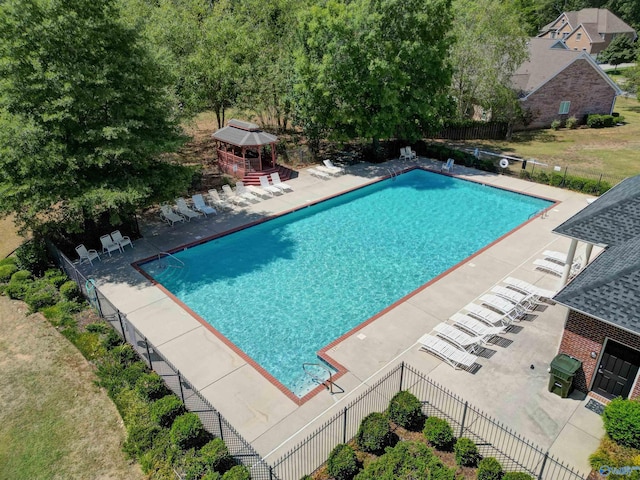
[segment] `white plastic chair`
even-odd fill
[[[324,161],[323,159],[324,166],[330,170],[337,173],[344,173],[344,169],[333,164],[333,162],[329,159],[325,159]]]
[[[280,177],[278,172],[275,172],[271,174],[271,181],[273,185],[277,188],[278,188],[284,192],[289,191],[293,191],[293,189],[290,185],[286,183],[281,181]]]
[[[213,206],[221,209],[222,210],[231,210],[232,206],[224,199],[220,196],[219,192],[215,189],[208,190],[208,193],[210,198],[210,202]]]
[[[425,334],[417,341],[421,345],[421,349],[428,351],[434,354],[456,369],[464,369],[473,365],[476,361],[477,357],[463,350],[459,349],[447,342],[429,334]]]
[[[199,212],[200,212],[206,216],[210,214],[215,216],[218,212],[212,207],[206,204],[202,195],[200,194],[196,194],[192,196],[192,200],[194,205],[194,209]]]
[[[282,190],[270,184],[267,176],[260,176],[259,179],[260,183],[260,187],[264,190],[268,192],[272,195],[279,194],[283,193]]]
[[[179,215],[173,211],[169,205],[161,205],[161,209],[160,218],[171,226],[173,226],[177,222],[185,222],[185,218],[183,216]]]
[[[180,197],[176,199],[176,206],[179,213],[187,219],[188,222],[192,218],[197,218],[203,215],[199,212],[197,212],[188,207],[184,198]]]
[[[105,253],[105,251],[111,256],[111,251],[118,251],[122,252],[120,245],[113,240],[110,234],[105,234],[100,237],[100,241],[102,246],[102,253]]]
[[[88,249],[83,245],[85,244],[81,244],[74,248],[79,255],[80,263],[81,264],[85,262],[89,262],[91,266],[94,259],[102,260],[99,254],[96,249]]]
[[[112,240],[117,243],[120,247],[122,251],[124,250],[124,246],[129,245],[133,248],[133,244],[128,236],[123,236],[119,230],[117,230],[111,233]]]
[[[453,171],[455,161],[453,158],[449,158],[445,164],[443,164],[441,169],[442,171],[446,171],[450,173]]]

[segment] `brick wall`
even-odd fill
[[[604,114],[610,114],[615,96],[615,91],[587,60],[581,59],[576,61],[534,93],[522,103],[522,107],[532,113],[532,122],[524,128],[542,128],[550,126],[551,122],[557,119],[563,120],[574,115],[581,122],[585,114],[591,113]],[[571,101],[569,113],[565,115],[558,114],[561,101]]]
[[[574,379],[575,388],[586,393],[596,370],[598,360],[606,337],[636,349],[640,350],[640,337],[631,333],[574,311],[570,310],[567,319],[560,347],[558,353],[565,353],[582,361],[582,368],[576,375]],[[640,397],[640,385],[636,385],[630,394],[630,398]],[[590,357],[592,350],[598,354],[596,360]]]

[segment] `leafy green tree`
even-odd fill
[[[440,126],[442,116],[448,113],[449,102],[447,91],[450,80],[450,71],[447,61],[449,42],[445,34],[451,28],[450,0],[357,0],[343,3],[337,0],[330,0],[307,10],[303,15],[299,31],[301,45],[296,52],[296,69],[298,77],[295,85],[297,121],[312,139],[324,134],[334,138],[371,138],[375,147],[378,139],[396,137],[411,140],[419,139],[424,133]]]
[[[455,39],[451,54],[451,62],[453,66],[453,76],[451,93],[456,103],[456,111],[458,118],[470,118],[474,112],[474,107],[479,106],[492,113],[494,119],[503,117],[512,118],[517,112],[517,99],[510,89],[512,75],[528,56],[526,31],[517,12],[512,9],[509,4],[499,0],[453,0],[454,18],[452,34]]]
[[[15,212],[20,226],[34,230],[49,226],[70,231],[80,231],[85,221],[107,216],[114,225],[120,223],[121,217],[153,202],[170,197],[183,190],[190,180],[190,172],[161,160],[162,155],[179,147],[184,140],[173,114],[174,109],[166,94],[165,73],[149,55],[135,30],[120,22],[120,13],[113,0],[6,0],[0,4],[0,192],[0,213]]]
[[[617,72],[617,66],[623,63],[633,62],[636,57],[636,52],[634,43],[627,35],[619,35],[614,38],[605,50],[598,54],[598,59],[600,62],[607,63],[614,66]]]

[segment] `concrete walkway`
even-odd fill
[[[490,346],[488,358],[479,358],[480,369],[474,374],[454,370],[433,356],[420,351],[415,340],[509,275],[514,276],[546,288],[555,289],[560,287],[558,277],[535,270],[531,262],[546,249],[566,251],[570,240],[552,234],[551,230],[586,206],[586,196],[505,176],[455,166],[454,174],[463,178],[555,200],[559,203],[543,218],[536,218],[497,243],[461,264],[437,281],[332,348],[327,352],[349,371],[336,382],[345,392],[338,395],[323,391],[300,407],[189,313],[130,266],[131,262],[276,214],[297,208],[360,186],[408,166],[409,162],[392,161],[382,165],[360,164],[349,167],[347,174],[328,180],[317,179],[303,170],[296,179],[289,181],[295,191],[223,215],[169,227],[159,221],[141,226],[145,237],[135,242],[135,248],[96,263],[93,268],[83,264],[83,272],[94,279],[100,289],[128,318],[181,372],[269,462],[275,461],[392,367],[404,361],[530,440],[586,474],[589,470],[588,457],[596,448],[603,433],[600,416],[586,409],[584,395],[575,393],[567,400],[547,392],[549,363],[557,352],[567,311],[559,305],[549,305],[529,320],[518,323],[513,331],[504,335],[506,346]],[[427,168],[439,168],[440,163],[422,159],[417,163]]]

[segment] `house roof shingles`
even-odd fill
[[[599,37],[599,33],[609,34],[616,33],[635,33],[632,27],[626,23],[607,9],[589,8],[578,11],[565,12],[561,15],[564,15],[572,29],[581,24],[592,24],[594,29],[598,33],[597,37]],[[552,28],[558,19],[555,19],[554,21],[544,26],[541,30],[542,34],[550,30],[555,30]],[[591,40],[597,41],[596,37]],[[588,33],[591,35],[591,31]]]
[[[554,232],[587,242],[607,246],[604,251],[554,297],[556,301],[568,307],[640,335],[640,175],[625,180],[599,198],[580,212],[556,228]]]

